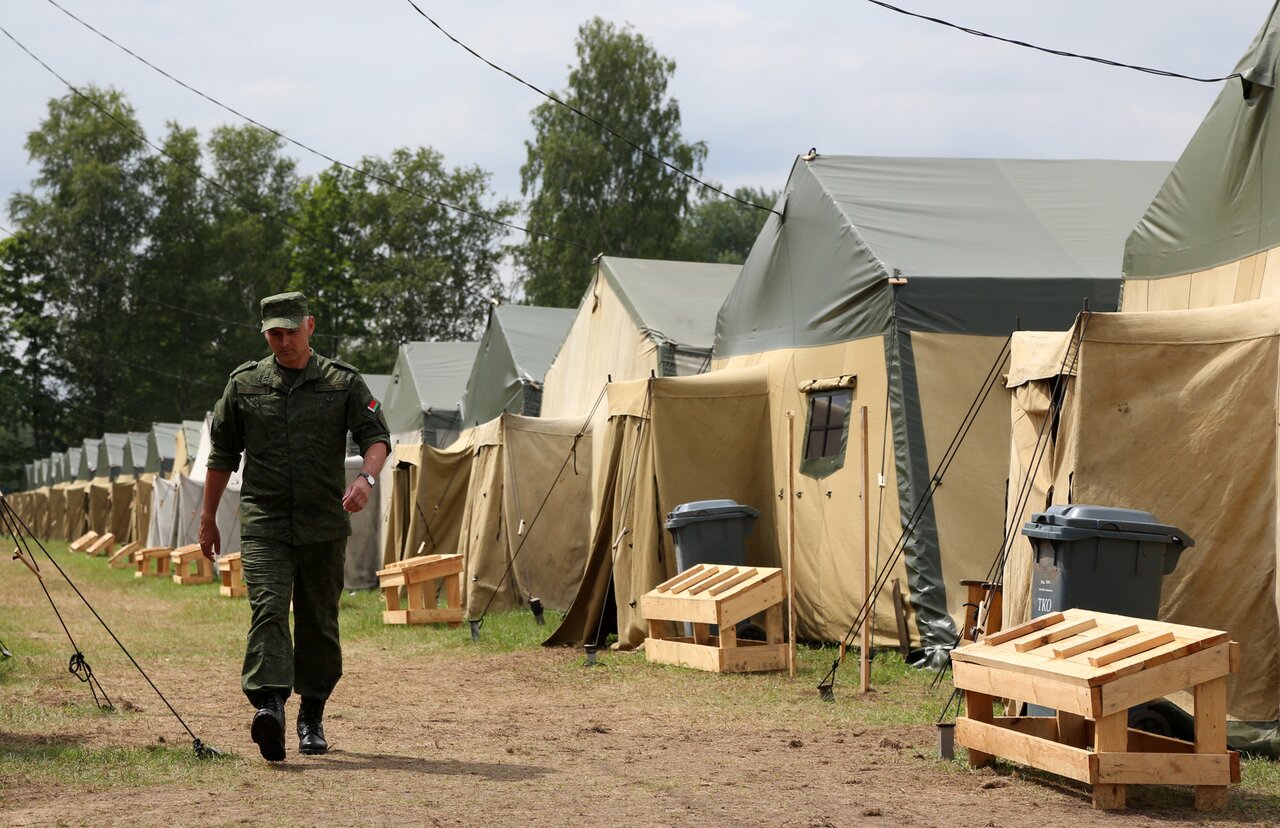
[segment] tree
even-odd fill
[[[11,491],[20,487],[24,462],[32,457],[45,455],[60,445],[55,432],[58,419],[49,364],[54,325],[43,291],[44,286],[27,238],[22,234],[0,240],[0,490]]]
[[[478,167],[446,169],[442,154],[429,148],[399,148],[387,158],[367,157],[360,162],[366,177],[335,166],[301,187],[294,248],[292,287],[307,292],[320,322],[319,332],[338,337],[316,345],[351,359],[363,370],[390,372],[399,344],[407,341],[473,338],[484,323],[491,298],[501,299],[502,287],[498,271],[506,228],[482,215],[505,221],[514,215],[517,207],[506,200],[489,207],[489,174]],[[464,213],[437,202],[464,208]]]
[[[769,213],[732,200],[709,193],[691,208],[681,230],[681,257],[688,260],[730,264],[743,264]],[[762,207],[772,207],[779,197],[779,192],[741,186],[733,192],[735,197]]]
[[[521,170],[523,194],[528,197],[529,229],[584,244],[587,249],[531,234],[516,251],[527,297],[535,304],[575,307],[591,277],[591,260],[596,253],[645,258],[673,258],[677,253],[681,218],[690,200],[689,180],[550,100],[533,109],[534,140],[526,142],[527,160]],[[679,105],[667,92],[676,63],[658,54],[647,38],[596,17],[579,28],[576,46],[578,65],[570,71],[567,90],[556,96],[685,171],[698,175],[707,151],[704,143],[686,143],[681,136]]]
[[[50,101],[47,116],[28,137],[25,147],[38,170],[31,193],[13,195],[9,205],[27,244],[22,267],[55,322],[56,357],[48,361],[49,378],[66,391],[68,405],[82,430],[95,434],[120,425],[140,406],[132,396],[132,357],[144,347],[141,334],[125,312],[137,272],[137,254],[144,240],[149,208],[148,184],[149,165],[139,123],[121,91],[88,87],[82,95],[72,94]]]

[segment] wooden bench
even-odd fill
[[[243,581],[243,572],[240,552],[232,552],[220,555],[216,561],[220,579],[220,595],[227,597],[247,597],[247,588]]]
[[[170,554],[172,580],[179,585],[195,585],[213,583],[213,562],[203,554],[199,544],[191,544],[174,550]]]
[[[966,715],[956,720],[956,740],[969,749],[969,763],[976,767],[1001,757],[1093,785],[1094,808],[1124,809],[1127,784],[1193,784],[1197,810],[1217,810],[1225,806],[1229,785],[1240,780],[1239,755],[1226,749],[1226,677],[1238,669],[1238,646],[1223,632],[1070,608],[985,637],[982,641],[958,647],[952,652],[955,686],[965,693]],[[1194,695],[1195,742],[1156,736],[1127,726],[1129,708],[1190,687]],[[1057,717],[994,717],[994,698],[1015,698],[1057,710]]]
[[[391,564],[377,573],[386,603],[383,620],[386,624],[448,623],[452,627],[460,626],[463,614],[461,596],[463,559],[461,554],[434,554],[409,558]],[[444,579],[446,607],[437,607],[435,581]],[[402,610],[399,593],[405,587],[408,607]]]
[[[168,547],[145,547],[134,552],[133,559],[136,568],[135,577],[163,577],[170,575],[170,555],[173,550]]]
[[[115,536],[109,532],[100,536],[89,544],[84,550],[87,555],[94,557],[104,555],[109,556],[114,552],[115,546]]]
[[[141,546],[140,542],[134,541],[122,546],[109,557],[108,563],[111,568],[126,568],[133,565],[133,555]]]
[[[78,538],[69,545],[70,552],[81,552],[85,551],[87,547],[97,540],[99,536],[97,532],[93,531],[89,531]]]
[[[716,672],[755,672],[787,669],[787,655],[782,626],[782,603],[784,596],[784,578],[780,568],[698,564],[655,588],[641,597],[640,610],[649,625],[649,636],[645,642],[646,657],[650,661]],[[765,642],[737,638],[737,625],[760,612],[765,612]],[[692,636],[670,636],[671,624],[666,622],[686,622],[692,625]],[[717,635],[713,635],[710,628],[713,624],[719,627]]]

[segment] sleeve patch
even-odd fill
[[[365,409],[372,414],[377,414],[381,407],[381,405],[379,401],[375,399],[371,399]]]

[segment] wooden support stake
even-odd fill
[[[902,593],[899,579],[895,578],[891,583],[891,590],[899,642],[899,651],[905,661],[910,659],[910,635],[907,621],[905,601]]]
[[[1200,754],[1227,754],[1226,712],[1227,676],[1221,676],[1194,686],[1194,723],[1195,753]],[[1228,785],[1197,785],[1194,790],[1195,806],[1198,811],[1209,811],[1220,810],[1227,805]]]
[[[787,514],[786,532],[787,554],[786,574],[787,578],[788,616],[787,632],[788,636],[787,661],[789,679],[796,677],[795,590],[795,579],[794,575],[795,559],[794,516],[795,424],[795,411],[789,409],[786,413],[787,419],[787,438],[788,454],[786,488]]]
[[[861,691],[865,693],[870,691],[870,656],[874,615],[873,610],[870,604],[873,599],[871,585],[872,571],[870,534],[869,481],[868,434],[868,406],[861,406],[860,412],[862,471],[863,541],[863,563],[864,607],[861,637],[860,670]]]

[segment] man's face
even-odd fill
[[[308,316],[303,319],[303,325],[297,329],[279,328],[268,329],[264,334],[267,342],[277,361],[282,365],[289,368],[304,368],[310,357],[309,339],[314,330],[314,317]]]

